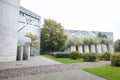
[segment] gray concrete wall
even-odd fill
[[[19,0],[0,0],[0,62],[14,61],[16,60],[17,50],[17,42],[18,28],[17,29],[18,25],[18,21],[19,7]]]

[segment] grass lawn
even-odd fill
[[[104,67],[96,67],[83,69],[83,70],[96,75],[107,79],[110,80],[120,80],[120,67],[106,66],[102,66]]]
[[[83,59],[79,58],[80,59],[75,60],[68,58],[56,58],[50,55],[43,55],[43,56],[51,59],[62,63],[67,64],[72,63],[83,62]]]

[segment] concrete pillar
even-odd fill
[[[16,61],[17,49],[17,45],[18,29],[18,25],[19,9],[19,0],[0,0],[0,62]]]
[[[83,53],[83,50],[82,45],[79,45],[78,48],[78,52]]]
[[[75,51],[76,51],[76,46],[70,46],[70,52]]]
[[[23,48],[23,60],[27,60],[30,59],[30,45],[29,44],[25,44]]]
[[[106,44],[102,44],[102,53],[109,51],[107,49],[107,45]]]
[[[17,60],[18,60],[22,61],[23,59],[23,46],[18,46],[17,49]]]
[[[96,53],[95,45],[90,45],[90,52]]]
[[[89,49],[89,45],[84,45],[84,53],[89,53],[90,52]]]
[[[102,51],[101,44],[96,44],[96,52],[98,53],[102,53]]]
[[[112,53],[114,52],[114,46],[113,48],[112,44],[108,44],[108,51]]]

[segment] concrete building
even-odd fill
[[[109,40],[110,38],[113,42],[113,32],[104,32],[96,31],[92,31],[78,30],[73,30],[65,29],[64,31],[68,36],[68,38],[72,38],[77,37],[83,38],[96,37],[98,36],[98,33],[101,33],[106,35]]]
[[[0,0],[0,62],[15,61],[16,59],[17,46],[18,32],[18,26],[19,10],[19,0]]]
[[[112,54],[114,52],[113,37],[113,33],[111,32],[105,32],[95,31],[91,31],[77,30],[71,30],[65,29],[64,32],[68,35],[68,39],[77,38],[84,38],[82,39],[87,38],[106,38],[112,41],[112,43],[105,43],[101,42],[103,43],[100,42],[99,44],[85,44],[73,46],[74,45],[69,46],[65,51],[66,52],[79,51],[81,53],[86,53],[90,52],[99,53],[103,53],[107,51],[111,52]]]
[[[38,15],[22,7],[20,7],[19,15],[19,19],[18,34],[18,46],[24,46],[25,43],[31,42],[30,38],[25,37],[26,34],[31,32],[32,34],[37,36],[38,38],[38,43],[40,47],[40,26],[41,22],[40,24],[41,19],[42,18]],[[39,55],[40,53],[40,49],[37,49],[32,47],[31,54],[32,55]]]

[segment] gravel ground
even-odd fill
[[[80,63],[66,64],[60,64],[54,65],[40,66],[28,67],[18,68],[14,68],[8,69],[0,70],[0,79],[3,79],[12,78],[24,76],[33,75],[43,74],[57,72],[68,71],[69,70],[80,69],[92,67],[101,66],[110,65],[110,62],[108,61],[103,61],[101,62],[84,62]]]

